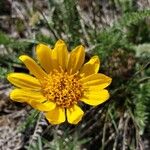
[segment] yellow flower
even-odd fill
[[[20,56],[19,58],[25,65],[33,76],[23,73],[10,73],[7,78],[11,83],[17,87],[17,88],[11,91],[10,96],[11,99],[18,102],[26,102],[34,108],[38,110],[43,112],[48,121],[52,124],[59,124],[63,122],[67,119],[68,122],[72,124],[77,124],[81,120],[84,113],[78,105],[80,101],[90,105],[95,106],[100,104],[106,101],[109,97],[109,92],[105,89],[111,82],[111,78],[102,74],[98,72],[100,64],[98,56],[93,56],[88,62],[83,65],[85,58],[85,50],[82,45],[78,46],[69,53],[66,45],[63,40],[58,40],[55,45],[54,49],[49,48],[48,46],[43,44],[39,44],[36,48],[36,53],[40,66],[31,58],[29,56],[25,55]]]

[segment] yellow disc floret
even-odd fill
[[[55,102],[57,106],[64,108],[68,108],[77,103],[80,99],[83,93],[83,89],[81,83],[80,83],[76,74],[72,75],[70,75],[66,72],[62,71],[61,72],[55,71],[54,72],[49,74],[48,77],[46,77],[42,83],[41,82],[43,89],[42,87],[42,91],[43,95],[47,98],[45,99]]]

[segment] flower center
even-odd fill
[[[83,93],[83,89],[81,83],[80,83],[78,78],[77,75],[69,75],[67,72],[61,71],[62,72],[54,71],[54,73],[51,73],[47,75],[49,76],[45,78],[43,82],[42,80],[42,90],[43,94],[47,99],[48,100],[53,101],[55,102],[57,106],[59,106],[63,108],[68,108],[73,105],[77,103],[81,97]]]

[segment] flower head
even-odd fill
[[[29,70],[31,75],[23,73],[10,73],[7,78],[11,83],[17,87],[11,91],[10,96],[11,99],[18,102],[26,102],[34,108],[38,110],[43,112],[48,121],[53,124],[59,124],[63,122],[67,119],[68,122],[72,124],[77,124],[81,120],[84,113],[79,106],[79,102],[83,102],[90,105],[95,106],[100,104],[106,101],[109,97],[109,92],[105,89],[111,82],[111,78],[105,75],[98,72],[100,64],[98,56],[93,56],[88,62],[83,65],[85,58],[85,51],[82,45],[78,46],[69,53],[66,45],[63,40],[58,40],[55,45],[53,50],[45,44],[40,44],[36,47],[36,51],[37,59],[40,65],[40,66],[31,58],[29,56],[25,55],[20,56],[19,58],[25,65]]]

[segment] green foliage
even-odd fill
[[[123,27],[128,27],[134,24],[136,24],[147,17],[149,17],[150,15],[150,10],[144,10],[142,11],[132,12],[130,13],[128,12],[124,14],[123,15],[119,21],[120,22],[118,22],[115,24],[114,25],[116,28],[123,29]]]
[[[64,134],[63,135],[63,139],[61,134],[61,136],[56,134],[55,130],[54,132],[54,136],[52,141],[50,142],[43,138],[42,139],[40,135],[39,135],[36,142],[34,143],[30,143],[32,144],[27,147],[27,150],[45,150],[43,149],[52,150],[76,150],[81,148],[81,145],[86,143],[90,140],[86,139],[80,140],[79,141],[78,136],[76,133],[73,135],[69,135],[66,130]]]
[[[67,132],[66,126],[63,125],[57,128],[50,127],[49,135],[51,134],[54,136],[50,139],[42,134],[37,134],[35,139],[25,145],[28,150],[42,150],[46,149],[51,150],[56,149],[73,150],[80,149],[82,146],[91,149],[102,147],[102,149],[125,149],[126,146],[129,149],[138,149],[141,141],[140,136],[145,134],[145,132],[149,129],[150,117],[150,100],[150,82],[149,84],[150,76],[149,61],[150,55],[149,51],[150,47],[150,32],[149,23],[147,19],[150,15],[150,10],[147,9],[138,11],[134,3],[136,2],[132,0],[110,0],[114,7],[118,9],[120,14],[117,19],[112,25],[108,25],[101,28],[97,27],[100,22],[96,21],[97,17],[101,20],[100,16],[93,14],[92,10],[96,9],[100,12],[103,11],[100,4],[96,1],[90,3],[90,10],[82,10],[85,14],[89,12],[89,18],[94,27],[91,27],[85,20],[77,8],[79,4],[74,0],[64,0],[62,1],[48,0],[48,13],[43,10],[37,9],[33,9],[33,14],[37,12],[39,13],[38,23],[34,24],[34,29],[29,37],[19,38],[12,38],[4,32],[0,32],[0,44],[5,51],[4,53],[0,54],[0,77],[4,78],[8,71],[13,70],[13,64],[21,66],[18,60],[18,56],[25,53],[33,56],[32,47],[41,42],[46,43],[53,46],[57,39],[61,38],[65,40],[69,47],[74,47],[83,41],[87,49],[87,60],[89,55],[93,55],[98,54],[102,61],[101,72],[111,76],[113,80],[109,90],[111,93],[110,100],[100,107],[94,107],[89,110],[88,106],[84,107],[85,113],[85,117],[81,123],[75,128],[71,126],[70,128],[71,132]],[[23,132],[27,135],[28,139],[36,134],[36,128],[41,118],[40,114],[33,110],[19,131]],[[24,26],[17,24],[19,32],[23,32]],[[44,27],[50,34],[44,34],[40,29]],[[107,15],[107,11],[102,13],[103,20],[104,18],[103,13]],[[35,39],[31,39],[34,35]],[[32,128],[35,132],[32,133]],[[94,2],[96,3],[93,8]]]
[[[132,0],[115,0],[115,4],[120,6],[121,7],[120,10],[121,8],[123,13],[127,12],[131,12],[135,10],[136,9],[134,3],[134,1]]]
[[[50,143],[52,144],[48,144],[49,148],[49,149],[56,150],[56,149],[59,150],[63,150],[61,149],[68,150],[73,150],[80,149],[81,144],[84,144],[89,141],[87,139],[81,140],[79,142],[77,134],[70,136],[72,135],[67,134],[67,132],[63,135],[63,139],[62,136],[59,136],[54,133],[54,138],[52,142]]]
[[[18,129],[19,131],[24,132],[26,132],[24,131],[29,129],[27,128],[32,128],[36,122],[37,119],[39,115],[39,112],[36,110],[32,110],[29,114],[29,115],[26,120]]]
[[[28,150],[44,150],[42,145],[42,141],[41,136],[38,136],[37,142],[32,144],[33,145],[29,145],[31,146],[26,148]]]
[[[150,95],[150,82],[146,82],[148,83],[140,84],[140,85],[136,92],[136,96],[135,98],[136,100],[135,105],[134,116],[135,114],[135,119],[140,129],[140,134],[143,134],[145,128],[148,123],[149,107],[150,101],[149,103]]]
[[[135,31],[131,30],[136,27],[135,26],[136,24],[139,28],[139,24],[144,21],[142,20],[144,19],[149,16],[150,16],[150,10],[147,10],[143,11],[127,13],[123,14],[123,16],[117,21],[119,22],[114,23],[114,26],[103,30],[98,34],[97,38],[95,43],[98,43],[96,47],[95,48],[96,52],[104,57],[107,55],[109,55],[112,51],[117,49],[120,48],[131,50],[135,50],[133,41],[129,40],[132,38],[128,37],[132,35],[130,34],[134,34],[137,33],[137,27]],[[144,27],[147,32],[145,33],[148,35],[150,35],[150,31],[146,23]],[[139,37],[139,35],[134,35],[134,39],[135,38]],[[140,31],[139,34],[143,32],[141,31]],[[143,38],[146,36],[144,35],[142,36],[144,36]],[[142,27],[143,29],[143,26]]]
[[[22,40],[19,40],[11,38],[6,34],[2,32],[0,32],[0,44],[2,44],[7,48],[11,48],[16,52],[21,52],[27,50],[28,46],[29,48],[30,43]]]
[[[150,104],[149,98],[150,100],[150,70],[149,66],[150,62],[149,63],[150,57],[150,52],[145,49],[150,46],[147,44],[145,45],[140,45],[137,49],[136,47],[137,56],[141,57],[139,59],[140,64],[136,66],[140,70],[137,75],[138,75],[137,80],[138,85],[136,89],[135,87],[134,93],[135,103],[135,109],[134,111],[135,119],[139,127],[141,132],[140,132],[142,135],[145,129],[149,123],[150,119],[149,120],[150,112],[149,106]]]
[[[9,44],[9,43],[11,40],[7,35],[2,32],[0,32],[0,44],[4,44],[5,45]]]

